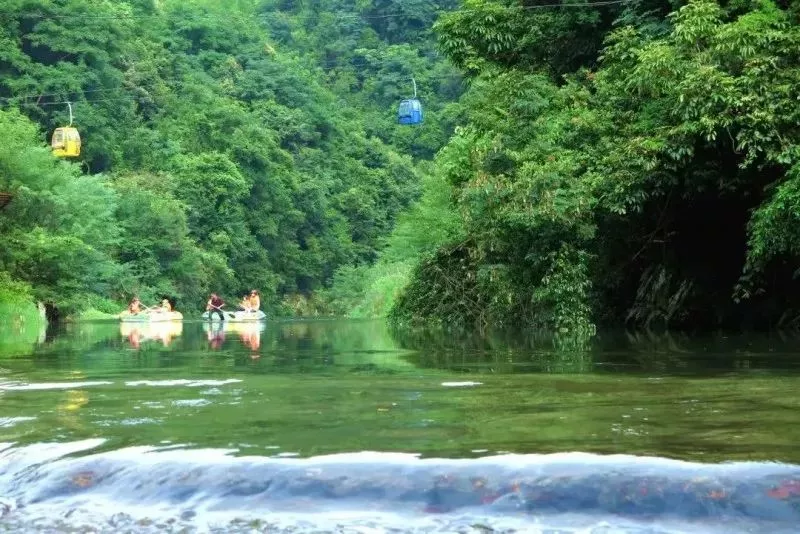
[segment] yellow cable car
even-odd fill
[[[51,146],[53,154],[58,157],[76,157],[80,156],[81,140],[78,130],[72,126],[73,119],[71,103],[67,102],[69,107],[70,121],[69,126],[56,128],[51,139]]]

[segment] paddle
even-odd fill
[[[148,311],[156,311],[161,312],[161,303],[154,305],[151,307],[146,307],[145,305],[145,310]]]
[[[234,312],[227,312],[224,310],[222,310],[222,306],[224,306],[224,303],[220,306],[214,306],[213,304],[209,304],[210,307],[222,313],[223,315],[227,313],[228,318],[231,319],[235,317],[233,313]],[[208,318],[210,321],[212,317],[211,312],[213,310],[208,310]]]
[[[139,302],[140,306],[144,309],[140,309],[138,312],[132,313],[128,310],[130,309],[127,310],[130,315],[138,315],[138,314],[151,311],[151,308],[142,304],[143,303]],[[123,314],[126,312],[124,311],[121,313]]]

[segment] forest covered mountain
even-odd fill
[[[0,190],[10,190],[15,198],[0,214],[0,266],[5,286],[65,310],[111,306],[136,291],[151,298],[166,292],[193,306],[212,288],[234,295],[259,286],[274,309],[372,316],[388,314],[396,323],[527,326],[589,335],[601,324],[703,328],[800,325],[800,232],[800,4],[796,1],[673,2],[662,0],[333,1],[171,2],[113,2],[5,0],[0,15],[0,124],[10,140],[0,147]],[[64,100],[75,102],[76,122],[87,139],[80,163],[56,162],[44,145],[45,135],[65,120]],[[396,124],[396,103],[410,95],[413,76],[426,109],[425,124],[411,127]]]
[[[450,136],[455,118],[445,108],[463,91],[459,72],[436,53],[431,28],[438,10],[450,6],[424,1],[406,11],[390,3],[372,6],[349,2],[287,2],[3,0],[0,16],[0,123],[6,141],[0,149],[0,188],[15,198],[0,214],[0,268],[6,284],[66,313],[94,306],[110,312],[136,292],[149,302],[163,294],[174,296],[182,307],[197,306],[211,290],[234,296],[259,287],[273,310],[288,295],[308,295],[329,284],[338,266],[373,262],[398,215],[420,196],[418,160],[430,158]],[[45,146],[55,127],[67,124],[69,101],[84,145],[77,162],[56,161]],[[397,104],[411,93],[413,76],[430,116],[416,129],[396,124]]]

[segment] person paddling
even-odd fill
[[[206,309],[209,313],[208,317],[210,321],[215,312],[218,313],[221,321],[225,320],[222,308],[225,304],[223,300],[215,293],[212,293],[207,303]]]
[[[253,289],[251,292],[248,300],[249,308],[247,311],[255,312],[259,311],[260,307],[260,298],[257,290]]]
[[[132,315],[136,315],[142,311],[142,304],[138,296],[134,296],[133,300],[129,304],[128,308],[128,312]]]
[[[159,311],[166,313],[173,312],[171,303],[167,298],[163,298],[161,302],[160,308],[156,310]]]

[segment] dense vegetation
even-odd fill
[[[391,316],[398,323],[529,326],[588,334],[599,324],[696,327],[800,325],[800,261],[800,5],[796,1],[616,0],[611,2],[453,1],[259,0],[216,7],[216,2],[4,0],[0,20],[0,125],[8,140],[0,149],[0,187],[16,197],[0,214],[0,271],[40,300],[64,310],[106,306],[139,291],[148,299],[166,293],[195,306],[211,288],[232,295],[259,286],[273,308],[282,302],[297,311]],[[43,135],[65,119],[65,100],[76,102],[77,121],[86,139],[80,164],[56,163],[42,143]],[[424,127],[400,127],[393,118],[397,102],[410,94],[414,76],[427,110]]]
[[[472,77],[470,90],[461,102],[469,117],[438,156],[434,173],[452,189],[451,203],[438,205],[458,215],[458,231],[418,262],[391,315],[400,322],[530,325],[563,331],[591,333],[597,324],[712,328],[722,326],[794,326],[800,322],[798,270],[800,266],[800,51],[800,4],[747,1],[721,5],[709,0],[694,0],[683,6],[643,0],[601,6],[538,10],[535,2],[465,2],[470,9],[442,16],[436,26],[441,46],[451,60]]]
[[[459,73],[435,54],[431,27],[440,6],[432,1],[396,27],[393,3],[313,2],[314,6],[294,7],[292,2],[246,2],[178,1],[2,0],[0,12],[0,130],[5,140],[0,149],[0,191],[12,193],[13,201],[0,212],[0,283],[25,283],[35,299],[64,314],[92,307],[114,311],[135,292],[151,303],[160,295],[172,295],[183,309],[200,304],[211,289],[234,298],[253,286],[262,290],[265,304],[271,308],[329,285],[336,267],[373,262],[396,218],[420,193],[415,160],[431,157],[452,131],[442,108],[461,91]],[[78,163],[56,161],[44,144],[55,127],[67,123],[67,100],[72,102],[84,146]],[[421,129],[395,125],[396,103],[411,92],[412,74],[433,114]]]

